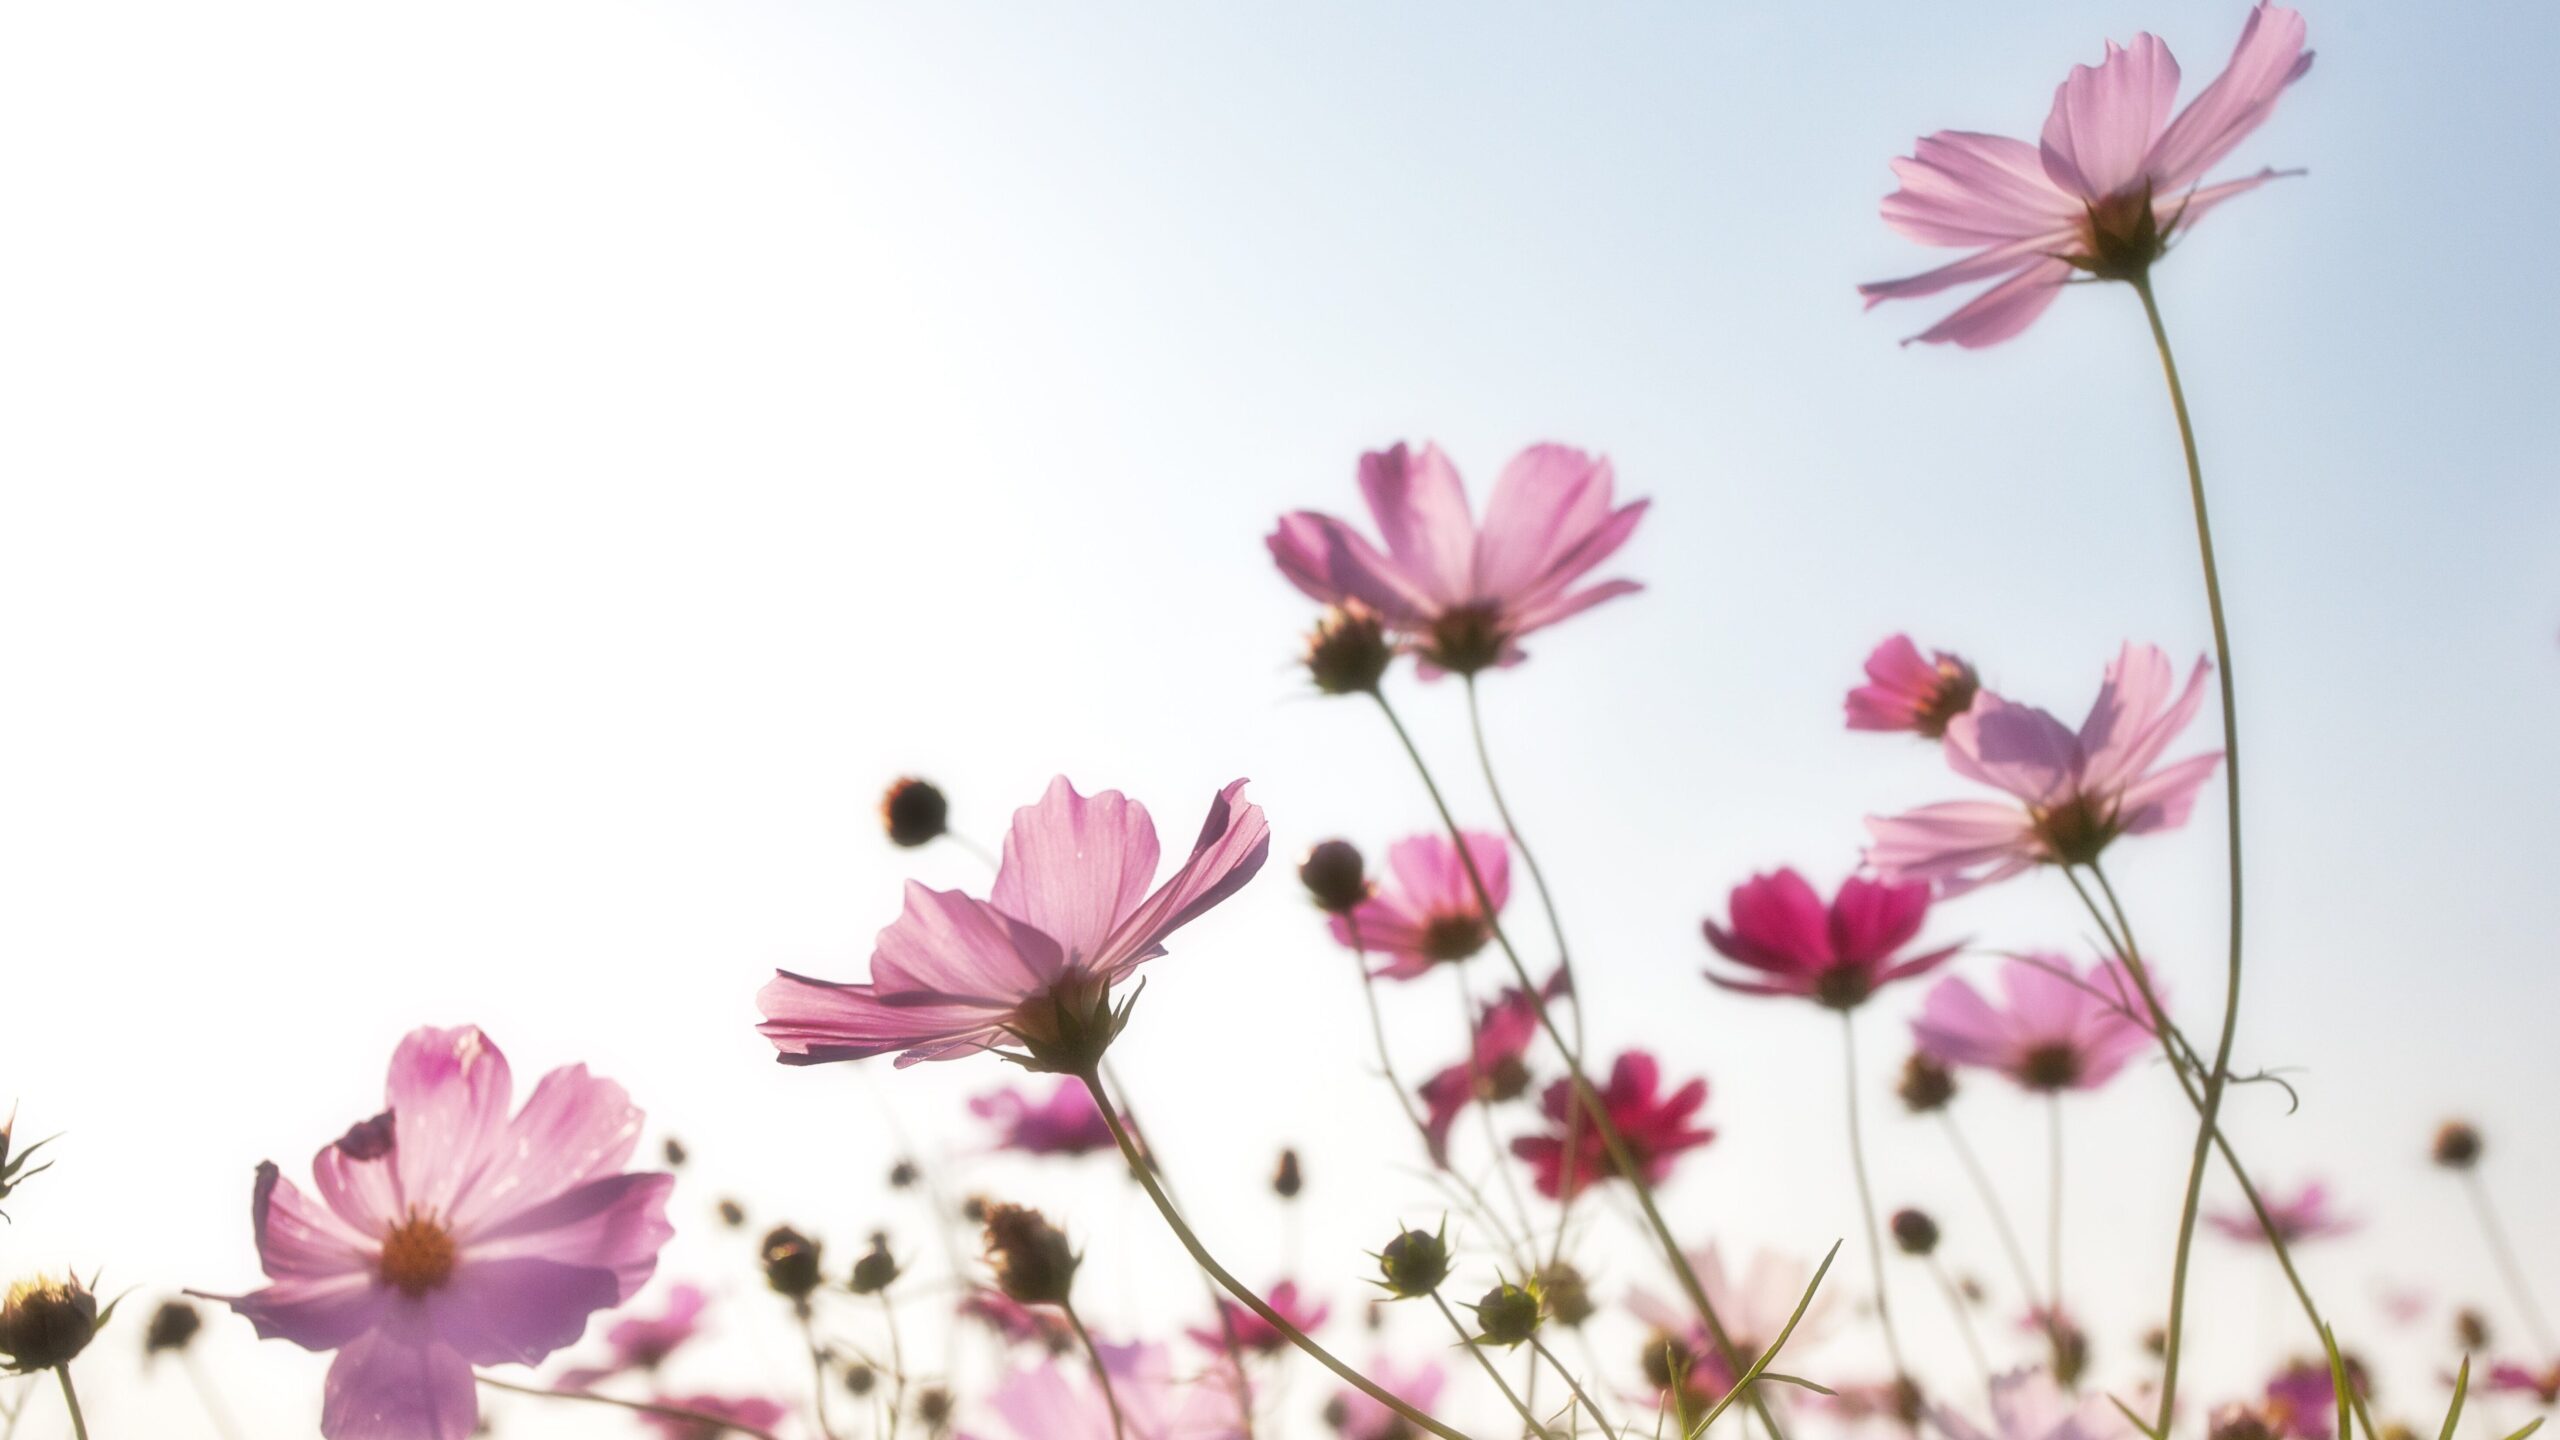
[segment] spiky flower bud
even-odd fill
[[[774,1292],[804,1306],[822,1282],[821,1244],[788,1226],[774,1228],[765,1236],[760,1249],[760,1258],[768,1284]]]
[[[1956,1094],[1956,1082],[1949,1068],[1925,1054],[1915,1053],[1906,1060],[1897,1088],[1898,1094],[1909,1111],[1916,1114],[1936,1111],[1944,1108]]]
[[[1940,1239],[1939,1227],[1929,1215],[1915,1208],[1903,1208],[1891,1216],[1890,1227],[1897,1244],[1906,1254],[1923,1257],[1933,1253]]]
[[[1007,1297],[1021,1304],[1062,1304],[1067,1303],[1081,1257],[1074,1252],[1064,1234],[1036,1209],[1000,1203],[986,1207],[984,1246],[997,1288]]]
[[[902,777],[887,788],[881,803],[881,819],[888,838],[899,847],[912,848],[927,844],[947,833],[948,803],[945,793],[929,782],[913,777]]]
[[[1505,1283],[1488,1290],[1472,1307],[1480,1332],[1474,1341],[1512,1347],[1531,1341],[1540,1325],[1542,1308],[1538,1294],[1531,1288]]]
[[[2483,1141],[2479,1131],[2468,1123],[2457,1120],[2446,1122],[2438,1131],[2433,1142],[2432,1157],[2435,1164],[2449,1169],[2468,1170],[2476,1165],[2482,1153]]]
[[[1434,1294],[1450,1273],[1452,1264],[1444,1227],[1440,1233],[1409,1229],[1391,1240],[1377,1255],[1382,1278],[1380,1285],[1398,1299],[1420,1298]]]
[[[1597,1313],[1584,1276],[1570,1262],[1558,1261],[1538,1270],[1536,1289],[1544,1296],[1548,1316],[1556,1322],[1569,1328],[1579,1328]]]
[[[102,1320],[96,1296],[76,1278],[38,1278],[14,1284],[0,1306],[0,1352],[12,1371],[23,1372],[63,1366],[87,1348]]]

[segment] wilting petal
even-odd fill
[[[1053,779],[1040,801],[1017,811],[1003,846],[1003,859],[989,898],[995,908],[1042,931],[1064,948],[1068,964],[1101,964],[1114,929],[1137,906],[1154,877],[1160,857],[1156,831],[1143,805],[1111,789],[1088,798],[1078,794],[1063,775]]]
[[[1883,218],[1892,229],[1919,243],[1948,246],[1996,246],[2026,239],[2069,233],[2083,212],[2082,201],[2056,188],[2045,172],[2037,148],[2012,137],[1944,130],[1917,142],[1912,157],[1895,159],[1891,165],[1902,186],[1882,202]]]
[[[1230,782],[1214,798],[1193,849],[1180,868],[1130,913],[1102,947],[1095,964],[1111,973],[1161,952],[1163,939],[1243,888],[1258,872],[1268,855],[1269,827],[1262,810],[1244,799],[1245,778]]]
[[[512,1096],[511,1072],[503,1055],[476,1026],[450,1029],[423,1028],[405,1037],[395,1053],[387,1086],[387,1103],[394,1117],[396,1141],[390,1157],[406,1204],[437,1214],[450,1211],[459,1192],[479,1173],[504,1126]]]
[[[2073,273],[2069,264],[2059,258],[2048,258],[2028,263],[2010,278],[1982,293],[1936,324],[1903,343],[1953,343],[1964,348],[1983,348],[2012,338],[2026,329],[2052,302]]]
[[[2225,71],[2194,98],[2161,135],[2148,162],[2158,194],[2178,191],[2193,184],[2269,117],[2283,91],[2310,69],[2313,57],[2303,49],[2308,29],[2299,13],[2262,2],[2252,10]]]
[[[2148,33],[2137,35],[2130,48],[2110,44],[2100,67],[2075,66],[2058,90],[2042,136],[2041,157],[2047,176],[2062,190],[2093,202],[2136,190],[2145,180],[2145,163],[2168,122],[2180,82],[2179,68],[2163,43]]]
[[[1472,570],[1476,531],[1457,472],[1437,446],[1426,443],[1417,456],[1400,443],[1388,450],[1362,456],[1358,478],[1395,567],[1410,585],[1433,602],[1434,608],[1461,605],[1476,597]]]
[[[422,1336],[413,1338],[377,1331],[341,1348],[328,1374],[320,1429],[326,1440],[467,1440],[476,1427],[478,1416],[472,1366],[456,1350]]]

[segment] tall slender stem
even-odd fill
[[[1643,1173],[1589,1081],[1579,1050],[1570,1045],[1555,1021],[1527,967],[1501,923],[1482,876],[1463,839],[1463,833],[1415,741],[1381,690],[1370,692],[1406,752],[1456,849],[1487,923],[1536,1014],[1545,1035],[1566,1063],[1571,1088],[1583,1112],[1587,1113],[1617,1173],[1626,1180],[1671,1269],[1731,1373],[1743,1373],[1742,1358],[1654,1198]],[[1745,1397],[1773,1440],[1784,1440],[1784,1431],[1755,1385]]]
[[[1992,1367],[1982,1346],[1968,1306],[1962,1292],[1934,1252],[1924,1260],[1955,1319],[1964,1344],[1982,1380],[1987,1400],[1997,1402]]]
[[[817,1336],[812,1310],[804,1299],[798,1307],[799,1318],[810,1355],[814,1380],[813,1389],[813,1418],[822,1440],[836,1440],[828,1418],[827,1393],[831,1387],[827,1353]],[[888,1433],[894,1440],[898,1421],[897,1411],[893,1410]]]
[[[488,1389],[537,1398],[598,1404],[630,1412],[681,1421],[706,1428],[705,1433],[715,1435],[732,1432],[759,1440],[778,1440],[773,1432],[738,1421],[676,1405],[627,1400],[587,1391],[555,1390],[511,1383],[480,1374],[477,1382]]]
[[[1480,1346],[1469,1336],[1467,1328],[1441,1294],[1436,1290],[1431,1293],[1431,1299],[1459,1339],[1460,1347],[1468,1351],[1514,1411],[1520,1415],[1532,1436],[1545,1437],[1546,1430],[1527,1403],[1521,1398]]]
[[[889,1290],[883,1288],[878,1295],[891,1348],[892,1408],[886,1433],[892,1439],[897,1435],[901,1416],[905,1410],[909,1383],[904,1357],[902,1336]]]
[[[2187,470],[2200,559],[2215,645],[2225,749],[2229,941],[2223,1016],[2213,1065],[2204,1078],[2203,1100],[2176,1252],[2156,1431],[2166,1433],[2174,1411],[2187,1272],[2200,1205],[2201,1191],[2229,1075],[2241,995],[2243,920],[2243,866],[2240,739],[2230,637],[2194,429],[2176,362],[2147,273],[2133,278],[2157,349],[2180,435]]]
[[[2550,1328],[2524,1277],[2524,1271],[2486,1187],[2475,1169],[2463,1175],[2485,1239],[2490,1247],[2512,1300],[2528,1325],[2541,1355],[2560,1353],[2560,1345],[2554,1345]]]
[[[1201,1269],[1275,1330],[1341,1379],[1424,1430],[1445,1440],[1469,1440],[1464,1434],[1422,1412],[1331,1354],[1224,1268],[1207,1249],[1169,1197],[1122,1121],[1120,1112],[1096,1065],[1075,1076],[1086,1084],[1132,1172],[1184,1249]]]
[[[2057,1327],[2064,1312],[2062,1279],[2063,1251],[2063,1135],[2059,1091],[2047,1093],[2049,1181],[2048,1192],[2048,1277],[2047,1310]]]
[[[1254,1399],[1252,1381],[1245,1362],[1245,1354],[1231,1309],[1219,1301],[1217,1285],[1205,1273],[1200,1277],[1211,1308],[1218,1322],[1222,1346],[1234,1375],[1238,1398],[1237,1415],[1244,1440],[1255,1440],[1256,1429],[1253,1417]],[[1145,1166],[1145,1177],[1151,1177],[1161,1185],[1168,1200],[1174,1200],[1172,1178],[1159,1167],[1155,1159],[1159,1153],[1137,1114],[1125,1098],[1127,1092],[1105,1060],[1099,1072],[1122,1097],[1120,1115],[1130,1129]],[[1133,1168],[1141,1162],[1132,1160]]]
[[[1894,1369],[1894,1378],[1898,1386],[1910,1382],[1910,1374],[1891,1313],[1881,1233],[1864,1153],[1855,1045],[1854,1010],[1840,1010],[1846,1118],[1853,1171],[1866,1231],[1876,1295],[1877,1315]],[[1916,1433],[1916,1425],[1906,1422],[1906,1428]]]
[[[1532,1345],[1562,1377],[1584,1411],[1603,1435],[1613,1437],[1620,1433],[1608,1420],[1570,1368],[1548,1347],[1543,1339],[1533,1336]]]
[[[1941,1109],[1939,1115],[1950,1145],[1982,1201],[2012,1268],[2022,1301],[2032,1308],[2035,1304],[2037,1287],[2016,1232],[1981,1162],[1949,1113]],[[2047,1328],[2050,1333],[2056,1327],[2048,1315]]]
[[[64,1399],[69,1413],[75,1440],[88,1440],[88,1434],[80,1402],[71,1377],[69,1366],[65,1364],[55,1367]]]
[[[1061,1308],[1073,1332],[1085,1349],[1110,1414],[1115,1440],[1126,1440],[1126,1425],[1112,1378],[1097,1345],[1071,1301],[1061,1301]]]

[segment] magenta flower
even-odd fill
[[[1457,844],[1436,831],[1399,840],[1388,852],[1393,887],[1382,886],[1348,915],[1334,915],[1330,921],[1333,937],[1344,946],[1389,957],[1375,973],[1381,978],[1410,979],[1425,974],[1436,965],[1463,960],[1477,953],[1493,936],[1493,921],[1481,904]],[[1465,831],[1465,856],[1472,858],[1497,916],[1508,900],[1508,856],[1505,838],[1492,832]]]
[[[1650,502],[1613,507],[1613,471],[1607,461],[1560,445],[1540,444],[1521,453],[1502,471],[1480,527],[1472,518],[1459,476],[1442,452],[1427,443],[1417,456],[1400,445],[1362,456],[1358,479],[1386,546],[1384,554],[1349,523],[1305,510],[1284,516],[1266,541],[1282,573],[1305,593],[1326,605],[1358,604],[1377,614],[1417,652],[1426,679],[1447,671],[1466,675],[1525,659],[1518,640],[1604,601],[1642,588],[1636,581],[1610,580],[1575,589],[1576,584],[1626,542]]]
[[[1352,1386],[1339,1387],[1327,1409],[1327,1416],[1340,1440],[1413,1440],[1413,1425],[1388,1406]],[[1436,1362],[1426,1361],[1408,1370],[1382,1356],[1374,1357],[1364,1372],[1381,1386],[1422,1413],[1431,1414],[1446,1383],[1446,1371]]]
[[[1106,1343],[1098,1346],[1120,1408],[1127,1440],[1242,1440],[1248,1428],[1232,1378],[1220,1373],[1186,1381],[1176,1376],[1168,1349],[1158,1344],[1117,1345]],[[1114,1440],[1118,1433],[1109,1402],[1094,1381],[1090,1366],[1079,1358],[1052,1360],[1035,1367],[1015,1370],[998,1385],[989,1403],[1014,1440]]]
[[[700,1331],[700,1316],[707,1302],[704,1292],[694,1285],[679,1284],[668,1292],[664,1311],[658,1316],[635,1316],[616,1322],[604,1335],[612,1354],[606,1365],[563,1372],[557,1382],[557,1389],[585,1389],[614,1376],[633,1371],[653,1371]]]
[[[1869,683],[1848,692],[1845,702],[1848,729],[1910,732],[1933,740],[1943,735],[1949,722],[1968,708],[1980,687],[1975,669],[1959,657],[1942,650],[1925,659],[1907,635],[1896,634],[1879,644],[1864,663]]]
[[[1977,1066],[1998,1071],[2026,1089],[2042,1092],[2099,1088],[2153,1041],[2147,1025],[2132,1017],[2146,1013],[2137,988],[2116,961],[2099,961],[2083,974],[2061,956],[2008,960],[1999,973],[2007,1007],[1998,1009],[1963,978],[1945,978],[1930,990],[1912,1027],[1920,1052],[1949,1065]]]
[[[1228,1351],[1230,1331],[1236,1348],[1264,1356],[1277,1353],[1292,1344],[1279,1329],[1239,1303],[1221,1298],[1217,1303],[1223,1321],[1185,1331],[1190,1340],[1222,1355]],[[1269,1306],[1302,1333],[1312,1334],[1330,1317],[1330,1304],[1304,1302],[1295,1281],[1281,1281],[1263,1297]]]
[[[1536,1002],[1514,986],[1481,1010],[1475,1025],[1469,1057],[1430,1076],[1417,1089],[1426,1111],[1426,1144],[1435,1164],[1447,1169],[1448,1138],[1458,1116],[1472,1103],[1498,1104],[1519,1097],[1530,1083],[1525,1058],[1541,1029]],[[1551,1002],[1568,992],[1567,976],[1560,967],[1541,990],[1542,998]]]
[[[2560,1402],[2560,1364],[2553,1364],[2537,1370],[2512,1362],[2500,1362],[2491,1366],[2485,1386],[2491,1391],[2498,1393],[2530,1394],[2544,1409]]]
[[[995,1125],[999,1132],[998,1148],[1042,1156],[1077,1156],[1116,1149],[1116,1140],[1090,1091],[1078,1080],[1061,1080],[1045,1099],[1035,1099],[1023,1088],[1011,1087],[970,1100],[970,1113]]]
[[[1661,1093],[1660,1065],[1648,1052],[1630,1051],[1618,1056],[1606,1085],[1598,1088],[1598,1097],[1648,1186],[1664,1182],[1677,1155],[1713,1140],[1715,1131],[1691,1123],[1707,1098],[1707,1081],[1695,1078],[1667,1096]],[[1512,1153],[1531,1165],[1540,1194],[1560,1199],[1569,1189],[1576,1193],[1593,1181],[1615,1178],[1617,1173],[1605,1144],[1587,1114],[1577,1116],[1571,1080],[1556,1080],[1542,1095],[1541,1109],[1553,1133],[1514,1138]],[[1568,1134],[1573,1142],[1568,1165]]]
[[[649,1278],[671,1229],[664,1215],[672,1175],[623,1172],[639,1137],[642,1116],[619,1087],[573,1065],[549,1072],[511,1119],[512,1077],[502,1053],[476,1028],[416,1030],[400,1043],[390,1065],[385,1110],[320,1151],[312,1164],[321,1203],[308,1199],[269,1162],[259,1166],[251,1216],[268,1287],[226,1302],[252,1321],[261,1337],[337,1352],[326,1382],[321,1431],[330,1440],[464,1440],[478,1423],[475,1366],[536,1363],[579,1340],[591,1315],[629,1300]]]
[[[1943,749],[1952,770],[2008,793],[2017,802],[1962,801],[1933,804],[1894,818],[1870,817],[1866,823],[1874,842],[1866,858],[1880,877],[1893,881],[1940,880],[1946,896],[2012,876],[2038,864],[2091,864],[2116,837],[2176,828],[2187,820],[2199,791],[2221,760],[2218,750],[2159,766],[2160,754],[2194,717],[2210,667],[2201,659],[2175,700],[2172,663],[2156,646],[2127,644],[2107,670],[2101,691],[2076,734],[2049,713],[1985,692],[1947,727]]]
[[[786,1407],[770,1399],[701,1394],[658,1397],[656,1402],[762,1431],[770,1431],[784,1421],[790,1413]],[[662,1440],[721,1440],[739,1432],[711,1421],[694,1421],[672,1416],[643,1414],[640,1419]]]
[[[1860,286],[1868,304],[1926,295],[1975,281],[2000,281],[1913,339],[1981,348],[2011,338],[2033,323],[2077,271],[2102,279],[2139,280],[2179,234],[2217,205],[2278,176],[2276,170],[2206,186],[2201,179],[2269,116],[2282,92],[2311,67],[2300,15],[2262,2],[2251,12],[2226,70],[2172,118],[2181,75],[2165,44],[2146,32],[2128,48],[2109,43],[2101,67],[2075,66],[2057,92],[2038,147],[2006,137],[1947,130],[1918,141],[1914,156],[1893,162],[1902,187],[1882,202],[1888,226],[1919,243],[1972,249],[1962,260],[1916,276]]]
[[[2300,1440],[2331,1440],[2336,1433],[2337,1396],[2335,1380],[2326,1361],[2298,1360],[2288,1364],[2269,1380],[2264,1391],[2263,1418],[2277,1434]],[[2351,1357],[2346,1362],[2348,1384],[2360,1395],[2368,1389],[2362,1366]]]
[[[1791,867],[1737,885],[1730,895],[1730,929],[1709,920],[1703,924],[1707,940],[1721,955],[1768,978],[1761,980],[1732,979],[1708,970],[1705,978],[1724,988],[1755,995],[1800,996],[1841,1011],[1855,1008],[1884,984],[1935,970],[1963,947],[1955,944],[1897,961],[1893,958],[1921,929],[1930,907],[1930,886],[1924,883],[1896,884],[1853,877],[1844,882],[1827,908],[1810,884]]]
[[[2335,1212],[2325,1185],[2317,1181],[2306,1183],[2290,1200],[2269,1194],[2261,1196],[2278,1237],[2289,1246],[2308,1240],[2350,1233],[2359,1228],[2362,1222]],[[2247,1208],[2209,1214],[2206,1221],[2228,1238],[2245,1243],[2268,1244],[2268,1237],[2256,1214]]]
[[[1243,887],[1268,857],[1268,828],[1260,809],[1243,800],[1244,779],[1219,791],[1189,858],[1161,886],[1146,891],[1160,859],[1155,829],[1145,807],[1113,790],[1082,797],[1061,775],[1036,804],[1016,812],[988,900],[909,883],[901,917],[878,935],[868,983],[834,983],[782,972],[759,993],[764,1033],[786,1064],[814,1064],[902,1052],[898,1064],[962,1057],[1014,1042],[1024,1047],[1030,1067],[1076,1073],[1095,1064],[1127,1016],[1111,1006],[1110,988],[1164,952],[1163,940]]]

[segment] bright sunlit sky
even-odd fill
[[[406,7],[244,2],[14,6],[0,36],[0,938],[10,974],[0,1085],[61,1163],[10,1203],[6,1270],[73,1263],[140,1293],[87,1369],[99,1435],[211,1435],[179,1375],[136,1372],[140,1311],[174,1288],[251,1286],[251,1167],[306,1157],[375,1105],[391,1045],[415,1024],[480,1022],[531,1078],[573,1060],[615,1077],[695,1153],[665,1271],[722,1291],[738,1383],[795,1384],[788,1336],[708,1210],[720,1194],[823,1230],[847,1259],[878,1224],[928,1271],[941,1243],[880,1178],[908,1152],[963,1185],[1047,1201],[1087,1240],[1105,1329],[1166,1335],[1204,1306],[1168,1240],[1099,1161],[1075,1176],[975,1163],[962,1100],[1010,1078],[998,1064],[785,1071],[751,1029],[753,991],[776,964],[855,978],[907,875],[979,887],[965,854],[892,852],[872,812],[894,774],[932,775],[984,841],[1055,772],[1143,797],[1178,850],[1219,783],[1247,774],[1275,829],[1274,865],[1161,960],[1117,1060],[1210,1241],[1251,1278],[1293,1272],[1338,1303],[1332,1335],[1356,1355],[1362,1251],[1438,1204],[1369,1069],[1352,968],[1302,904],[1286,863],[1328,833],[1379,849],[1429,816],[1372,712],[1306,698],[1289,661],[1310,608],[1269,569],[1260,536],[1285,508],[1351,509],[1361,449],[1436,437],[1480,487],[1521,444],[1554,438],[1605,452],[1654,510],[1613,568],[1651,587],[1544,635],[1485,691],[1495,746],[1581,954],[1599,1057],[1637,1043],[1710,1080],[1717,1139],[1665,1194],[1685,1232],[1811,1257],[1855,1228],[1828,1017],[1708,990],[1696,922],[1753,869],[1792,861],[1829,883],[1855,862],[1860,816],[1965,792],[1924,746],[1841,732],[1837,705],[1867,647],[1897,628],[1976,657],[1993,686],[2076,717],[2126,637],[2192,656],[2209,644],[2171,419],[2130,292],[2087,288],[1993,353],[1897,349],[1938,307],[1861,313],[1851,286],[1939,262],[1877,223],[1888,158],[1941,126],[2033,135],[2064,68],[2148,27],[2204,82],[2238,33],[2242,3],[1215,6],[488,0]],[[2250,760],[2251,967],[2239,1056],[2298,1085],[2239,1092],[2233,1127],[2273,1187],[2326,1175],[2367,1230],[2304,1257],[2352,1342],[2384,1365],[2386,1413],[2434,1423],[2450,1301],[2477,1300],[2514,1336],[2458,1189],[2423,1162],[2437,1120],[2473,1114],[2537,1280],[2560,1288],[2550,1034],[2560,590],[2548,157],[2560,143],[2546,72],[2560,10],[2332,0],[2308,11],[2320,64],[2231,163],[2311,171],[2219,211],[2159,275],[2196,404],[2227,568]],[[2117,1385],[2160,1306],[2189,1119],[2148,1066],[2068,1108],[2070,1287]],[[2125,845],[2119,876],[2190,1023],[2210,1024],[2222,914],[2219,792],[2183,834]],[[1860,1014],[1881,1201],[1937,1210],[1954,1260],[2009,1296],[1998,1254],[1938,1135],[1889,1102],[1915,989]],[[2228,1399],[2305,1338],[2262,1253],[2203,1241],[2198,1399]],[[311,1434],[323,1362],[218,1318],[204,1359],[250,1435]],[[2067,890],[2041,876],[1942,909],[1930,933],[1998,946],[2083,944]],[[1959,1109],[2040,1248],[2044,1117],[1983,1082]],[[1392,997],[1404,1064],[1452,1059],[1457,1005],[1442,981]],[[1396,695],[1453,781],[1466,761],[1459,692],[1403,682]],[[1966,1374],[1922,1271],[1894,1275],[1926,1363]],[[1261,1187],[1281,1142],[1307,1150],[1305,1213],[1286,1224]],[[1663,1282],[1605,1213],[1603,1298]],[[1793,1367],[1858,1380],[1881,1364],[1856,1328]],[[511,1433],[621,1435],[622,1422],[516,1407]],[[2396,1285],[2436,1297],[2417,1327],[2390,1330],[2375,1300]],[[1429,1354],[1447,1337],[1401,1314],[1384,1344]],[[1632,1387],[1632,1331],[1606,1332],[1611,1387]],[[21,1435],[68,1433],[48,1395]]]

